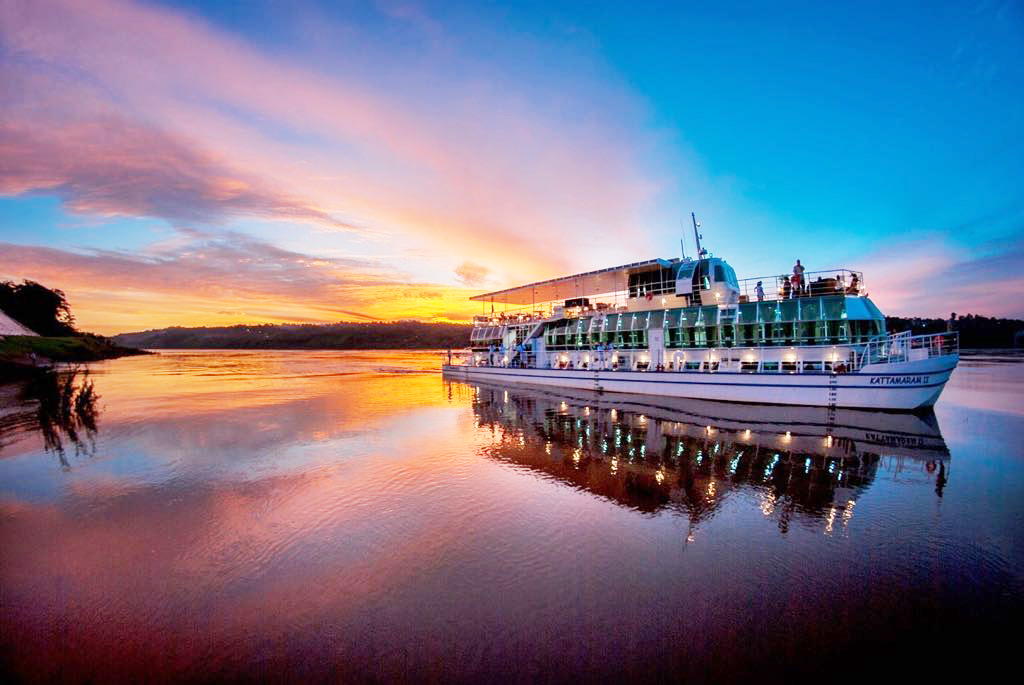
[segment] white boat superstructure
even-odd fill
[[[447,375],[468,380],[751,403],[899,410],[910,410],[933,405],[959,361],[959,344],[956,332],[919,335],[886,332],[885,318],[868,296],[863,273],[845,269],[748,279],[740,282],[726,260],[709,256],[698,247],[699,259],[656,259],[539,282],[472,297],[483,304],[484,313],[474,319],[468,354],[443,366]]]

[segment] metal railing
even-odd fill
[[[790,299],[807,296],[818,296],[839,294],[862,295],[866,294],[863,272],[844,269],[814,272],[805,272],[799,287],[793,285],[792,274],[767,276],[744,279],[739,281],[741,302],[758,302],[757,283],[762,282],[763,301]]]
[[[956,332],[914,335],[909,330],[875,339],[868,342],[858,353],[856,366],[858,370],[869,364],[906,362],[948,355],[959,354],[959,338]]]

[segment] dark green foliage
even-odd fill
[[[52,290],[36,282],[27,280],[20,284],[9,282],[0,282],[0,310],[23,325],[42,336],[66,336],[75,335],[74,319],[65,295],[61,290]]]
[[[0,381],[35,376],[43,368],[54,362],[84,362],[115,358],[128,355],[145,354],[141,351],[118,346],[106,338],[90,334],[84,334],[70,337],[0,336]]]
[[[468,346],[471,327],[465,324],[429,323],[403,321],[390,323],[361,323],[260,325],[204,328],[172,328],[113,336],[117,344],[147,349],[202,348],[280,349],[433,349],[462,348]]]
[[[1024,340],[1024,320],[993,318],[969,314],[956,318],[952,328],[960,333],[960,348],[972,349],[983,348],[1005,348],[1021,345]],[[896,333],[909,330],[914,334],[938,333],[948,330],[948,320],[933,318],[916,318],[886,317],[888,333]]]

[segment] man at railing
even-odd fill
[[[801,262],[798,258],[793,268],[792,284],[795,293],[793,297],[797,297],[803,294],[805,268],[802,266]]]

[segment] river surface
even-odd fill
[[[1024,592],[1024,359],[996,354],[965,357],[932,414],[908,415],[718,404],[479,386],[447,381],[436,371],[442,358],[433,352],[163,351],[157,355],[120,359],[22,384],[0,386],[0,668],[7,682],[441,681],[750,680],[883,674],[895,662],[919,674],[940,673],[961,661],[976,668],[1008,659],[1018,640]]]

